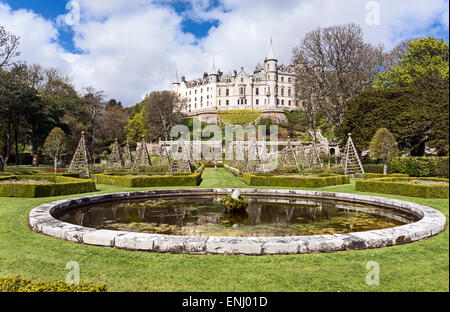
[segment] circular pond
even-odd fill
[[[30,212],[29,223],[34,231],[66,240],[85,244],[146,251],[202,254],[207,253],[256,255],[325,252],[384,247],[420,240],[440,233],[446,226],[446,218],[442,213],[429,207],[409,202],[384,197],[302,190],[270,189],[240,189],[240,193],[249,199],[249,205],[245,213],[234,215],[226,214],[220,200],[223,196],[231,193],[234,189],[179,189],[175,190],[155,190],[97,195],[58,201],[37,207]]]
[[[388,228],[410,223],[420,219],[417,215],[399,210],[386,208],[374,205],[332,200],[263,196],[251,196],[247,196],[249,204],[245,212],[231,213],[224,212],[225,207],[221,202],[222,196],[187,196],[183,198],[175,198],[133,199],[88,205],[80,208],[67,211],[59,215],[55,215],[59,220],[73,224],[98,229],[117,230],[146,233],[178,235],[223,236],[254,237],[310,235],[347,233]]]

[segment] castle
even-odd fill
[[[180,83],[177,74],[173,86],[173,91],[186,100],[186,103],[182,110],[188,117],[196,117],[202,121],[210,123],[218,123],[217,113],[233,109],[247,109],[260,110],[263,118],[267,117],[279,121],[285,121],[284,110],[298,109],[301,105],[295,98],[294,84],[295,75],[293,66],[278,65],[274,52],[272,41],[270,39],[270,46],[268,55],[264,61],[264,66],[258,64],[252,74],[247,74],[242,66],[239,74],[235,69],[234,74],[225,75],[215,68],[214,59],[210,74],[204,73],[203,78],[187,81],[183,75]]]

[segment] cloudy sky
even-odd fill
[[[30,64],[38,63],[44,66],[57,68],[70,76],[78,89],[89,86],[105,91],[108,98],[115,98],[128,106],[140,101],[145,94],[154,90],[170,89],[176,69],[188,79],[199,78],[204,71],[210,72],[213,56],[217,67],[226,74],[243,66],[248,73],[267,56],[270,37],[273,38],[276,55],[280,63],[286,64],[290,62],[292,48],[299,44],[304,34],[316,28],[351,22],[361,24],[367,41],[382,44],[388,49],[405,39],[421,36],[432,35],[449,40],[449,0],[381,0],[377,1],[355,0],[145,0],[0,0],[0,24],[9,31],[21,37],[20,59]]]

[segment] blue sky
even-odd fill
[[[267,54],[271,36],[279,64],[288,64],[292,56],[292,49],[300,43],[305,34],[317,28],[354,22],[361,26],[366,41],[375,44],[382,44],[387,51],[403,40],[431,35],[449,40],[448,0],[232,0],[76,0],[81,9],[80,25],[66,25],[65,20],[67,0],[0,0],[0,25],[20,37],[20,60],[30,64],[38,63],[45,67],[53,67],[68,75],[78,90],[91,86],[104,91],[107,97],[115,98],[128,106],[133,105],[153,90],[170,89],[176,71],[188,80],[198,78],[210,70],[214,57],[217,69],[227,74],[243,66],[246,73],[251,73],[257,64],[263,62]],[[367,4],[378,4],[379,23],[374,25],[367,22],[368,11]]]
[[[48,1],[36,0],[0,0],[0,1],[8,4],[12,9],[17,10],[23,9],[30,10],[42,16],[46,19],[55,21],[58,16],[67,14],[68,10],[66,8],[68,1],[66,0],[52,0]],[[219,21],[214,19],[213,20],[199,21],[185,16],[181,24],[181,28],[184,32],[193,34],[198,39],[205,37],[210,29],[219,25]],[[74,33],[72,29],[68,28],[59,28],[59,38],[58,42],[67,50],[75,53],[79,53],[79,50],[74,46],[73,39]],[[188,2],[182,0],[168,1],[161,1],[161,5],[171,7],[178,13],[182,15],[192,9],[192,5]],[[210,10],[219,7],[219,0],[212,0],[206,10]]]

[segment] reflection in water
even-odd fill
[[[221,197],[191,197],[179,199],[170,198],[162,199],[132,200],[97,204],[70,211],[58,219],[79,225],[100,229],[124,230],[139,232],[182,235],[251,236],[282,236],[345,233],[356,231],[363,231],[391,227],[416,221],[415,217],[404,212],[367,205],[349,203],[327,200],[297,199],[278,197],[255,197],[249,196],[249,206],[245,212],[237,214],[224,213],[224,207],[220,202]]]

